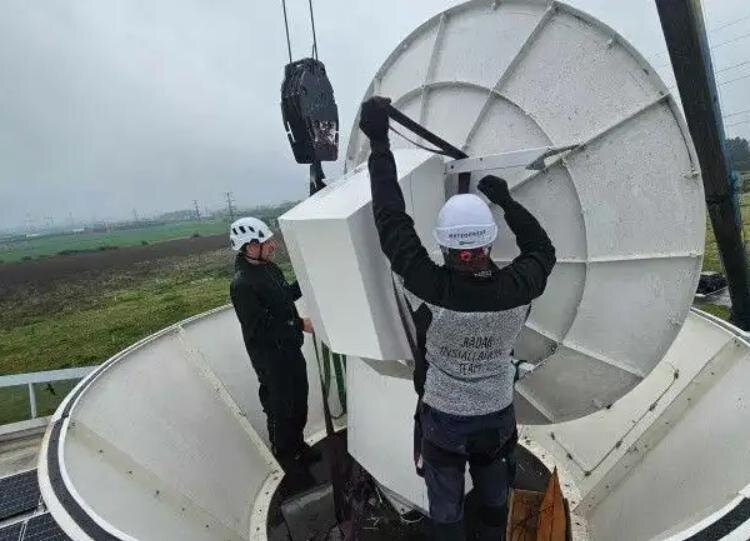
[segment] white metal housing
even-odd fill
[[[394,287],[387,259],[382,253],[374,222],[368,168],[364,164],[301,203],[279,218],[292,263],[317,333],[335,352],[380,360],[410,359],[411,355],[394,296]],[[437,214],[445,200],[442,188],[444,163],[440,158],[422,150],[400,150],[396,154],[400,185],[404,194],[407,209],[414,219],[417,231],[429,250],[439,251],[431,233]]]

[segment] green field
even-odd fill
[[[98,250],[103,247],[123,247],[140,245],[146,243],[151,244],[171,240],[190,237],[195,235],[208,236],[226,233],[227,229],[226,221],[221,220],[182,222],[109,232],[51,235],[13,242],[0,243],[0,262],[7,263],[55,255],[61,252]]]
[[[233,271],[234,255],[228,248],[196,255],[165,258],[139,265],[125,272],[110,273],[61,283],[43,291],[20,289],[9,297],[0,298],[0,375],[50,370],[98,364],[140,339],[174,323],[229,302],[229,284]],[[0,389],[0,424],[29,418],[28,394],[25,387]],[[69,381],[37,387],[39,415],[51,413],[70,387]],[[291,267],[285,254],[281,250],[278,262],[287,275],[291,276]]]
[[[24,303],[21,298],[26,292],[0,302],[0,374],[22,373],[98,364],[110,356],[142,338],[173,323],[228,302],[228,293],[232,256],[226,249],[199,255],[162,261],[151,267],[108,277],[101,282],[99,289],[92,289],[89,282],[67,283],[45,292],[39,303]],[[25,388],[13,388],[0,391],[0,423],[28,417],[29,404]],[[38,390],[40,414],[44,409],[44,401],[55,401],[45,386]]]
[[[196,254],[164,257],[155,251],[152,259],[131,264],[126,270],[91,270],[69,279],[19,287],[0,297],[0,375],[50,370],[98,364],[142,338],[179,321],[229,302],[229,284],[233,274],[234,255],[228,248]],[[50,272],[54,272],[54,257],[61,252],[99,250],[102,246],[123,248],[195,236],[208,236],[227,233],[227,224],[223,219],[199,222],[185,222],[104,233],[48,236],[9,244],[0,244],[0,261],[16,262],[31,258],[50,257]],[[29,418],[28,389],[22,387],[0,389],[0,424]],[[51,413],[75,382],[59,382],[36,386],[38,412],[41,416]],[[244,209],[240,213],[257,216],[273,225],[277,216],[295,204],[288,202],[279,205]],[[293,273],[283,246],[277,253],[277,261],[289,278]]]
[[[705,249],[703,263],[703,270],[708,271],[723,272],[723,267],[720,260],[718,248],[710,221],[707,216]],[[750,193],[745,193],[740,196],[740,201],[743,226],[743,234],[748,244],[745,248],[750,248]],[[729,320],[730,313],[728,308],[723,306],[711,304],[701,304],[699,308],[725,320]]]
[[[712,271],[723,272],[723,268],[720,261],[718,249],[715,237],[711,225],[710,220],[707,218],[705,251],[703,265],[703,270]],[[740,202],[743,225],[743,235],[746,240],[750,242],[750,193],[741,194]]]

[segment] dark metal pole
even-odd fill
[[[746,256],[742,239],[742,224],[737,221],[731,178],[731,169],[725,146],[725,134],[700,0],[656,0],[656,3],[688,124],[700,163],[707,206],[722,262],[727,276],[732,305],[732,322],[744,330],[750,330],[750,283]]]

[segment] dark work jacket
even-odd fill
[[[244,341],[248,352],[262,348],[300,348],[303,342],[303,323],[296,309],[294,302],[302,296],[297,282],[291,285],[287,283],[280,268],[272,262],[250,264],[242,255],[238,255],[235,264],[235,274],[230,287],[231,299],[236,313],[241,325]]]
[[[518,202],[512,201],[504,205],[505,219],[510,229],[515,235],[520,254],[507,266],[500,268],[492,264],[489,272],[480,276],[455,270],[433,262],[417,235],[412,218],[406,213],[403,195],[397,180],[396,163],[387,145],[375,144],[369,160],[374,217],[382,250],[390,262],[392,271],[402,278],[405,289],[424,302],[417,308],[411,306],[418,350],[415,354],[415,388],[422,397],[427,366],[424,358],[426,339],[433,315],[430,305],[458,313],[481,313],[507,311],[527,305],[544,292],[548,277],[556,262],[554,246],[537,220]]]

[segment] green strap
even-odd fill
[[[346,389],[346,385],[344,377],[344,362],[345,356],[337,354],[333,354],[333,366],[336,379],[337,389],[340,403],[342,406],[342,415],[346,414],[347,410]]]
[[[317,339],[313,335],[315,353],[323,395],[323,399],[327,405],[330,394],[331,380],[331,364],[333,364],[333,370],[336,380],[336,387],[341,408],[341,413],[337,415],[331,415],[332,419],[337,420],[343,417],[347,413],[346,400],[346,388],[344,375],[346,359],[343,355],[333,353],[330,349],[324,342],[320,342],[321,348],[319,353]]]

